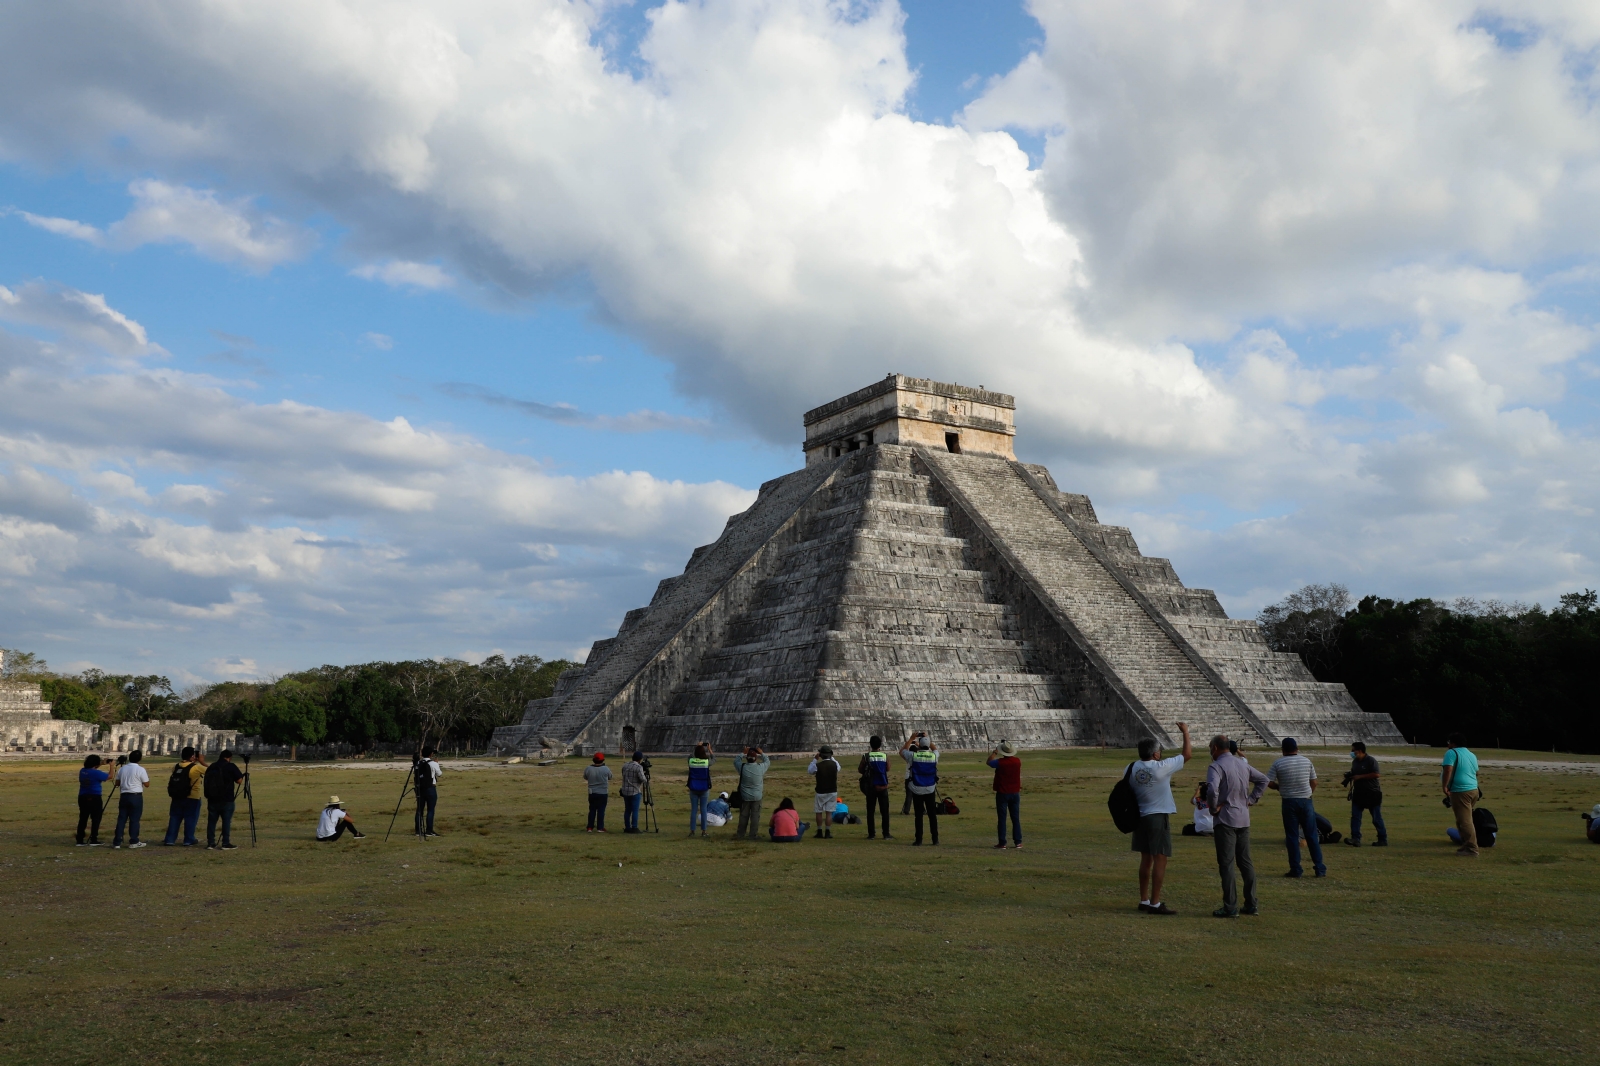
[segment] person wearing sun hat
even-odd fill
[[[995,795],[998,824],[998,842],[995,847],[1002,850],[1006,848],[1006,831],[1008,812],[1011,822],[1015,849],[1021,850],[1023,841],[1020,820],[1020,784],[1021,762],[1016,749],[1009,741],[1003,740],[992,752],[986,764],[995,770],[993,785]]]
[[[831,826],[838,799],[838,777],[842,767],[835,757],[831,746],[824,744],[818,750],[807,771],[814,779],[814,812],[817,818],[818,828],[813,838],[831,839]]]
[[[598,751],[593,754],[592,764],[582,772],[587,783],[589,805],[586,832],[596,832],[605,833],[604,820],[609,794],[609,785],[613,775],[611,769],[605,765],[605,753]]]
[[[348,829],[353,839],[362,839],[365,835],[358,831],[353,821],[343,809],[343,801],[336,795],[332,795],[320,815],[317,836],[318,842],[329,842],[337,840]]]

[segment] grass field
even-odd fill
[[[1273,794],[1257,809],[1254,848],[1263,888],[1261,917],[1214,920],[1219,891],[1210,840],[1177,837],[1166,896],[1179,917],[1137,914],[1136,861],[1103,804],[1128,752],[1024,752],[1024,851],[995,852],[989,773],[977,756],[947,755],[941,772],[963,814],[942,820],[942,847],[913,849],[895,797],[895,842],[866,841],[864,825],[792,847],[734,842],[729,828],[689,841],[681,762],[657,762],[660,835],[622,836],[620,800],[612,798],[609,836],[583,835],[582,761],[450,770],[440,787],[440,840],[381,839],[404,775],[393,769],[257,762],[253,768],[260,845],[229,853],[154,846],[136,852],[72,848],[76,762],[0,762],[0,875],[5,883],[0,1045],[6,1063],[921,1063],[1591,1063],[1600,1061],[1600,971],[1594,907],[1600,848],[1585,842],[1578,813],[1600,799],[1600,775],[1486,769],[1482,783],[1502,829],[1501,844],[1475,861],[1454,856],[1432,765],[1394,761],[1384,764],[1390,849],[1331,847],[1329,879],[1289,881]],[[311,838],[316,811],[337,791],[369,839],[320,845]],[[768,776],[767,811],[785,794],[808,801],[803,762],[782,760]],[[158,843],[165,824],[164,763],[154,763],[144,837]],[[1344,831],[1349,807],[1335,788],[1318,805]],[[1343,760],[1317,757],[1324,784],[1336,784]],[[1198,760],[1175,779],[1185,795],[1204,768]],[[242,803],[234,834],[249,845]]]

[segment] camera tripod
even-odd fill
[[[242,793],[247,802],[251,841],[251,847],[256,846],[257,838],[256,824],[253,806],[253,796],[249,766],[251,759],[251,754],[242,754],[245,767],[243,776]]]
[[[640,832],[660,832],[658,819],[655,813],[651,780],[647,772],[646,779],[642,791],[641,800],[642,826]]]

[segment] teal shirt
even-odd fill
[[[1449,783],[1449,791],[1454,792],[1472,791],[1478,789],[1478,758],[1465,747],[1457,747],[1446,751],[1441,765],[1448,767],[1453,765],[1457,768]]]

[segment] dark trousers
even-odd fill
[[[1251,856],[1249,827],[1235,828],[1217,823],[1214,827],[1214,844],[1221,878],[1224,908],[1232,912],[1239,911],[1235,867],[1243,878],[1245,907],[1253,908],[1257,905],[1256,878]]]
[[[1371,799],[1357,796],[1352,799],[1352,807],[1350,839],[1359,842],[1361,838],[1363,811],[1371,811],[1373,824],[1377,833],[1377,841],[1386,843],[1387,837],[1385,824],[1381,812],[1382,797]]]
[[[883,828],[882,835],[887,839],[890,835],[890,819],[888,793],[886,789],[864,793],[867,817],[868,833],[869,839],[876,835],[875,822],[875,814],[881,811],[882,824]]]
[[[102,815],[103,797],[98,795],[78,795],[79,816],[76,833],[77,843],[85,843],[85,827],[90,827],[88,840],[92,843],[98,843],[98,836]]]
[[[739,820],[736,833],[736,839],[746,837],[751,840],[759,839],[761,816],[763,800],[741,801]]]
[[[902,809],[901,813],[903,816],[912,814],[913,806],[913,794],[910,788],[910,778],[904,780],[903,792],[904,792]]]
[[[221,844],[231,844],[231,823],[235,807],[235,802],[230,800],[225,803],[208,803],[207,830],[207,846],[217,845],[216,834],[217,825],[220,820],[222,832]]]
[[[1290,871],[1295,874],[1303,873],[1300,848],[1300,837],[1305,837],[1315,871],[1319,875],[1325,873],[1326,869],[1320,844],[1320,833],[1312,800],[1308,798],[1283,798],[1282,803],[1282,814]]]
[[[348,830],[354,832],[353,827],[350,822],[342,819],[337,825],[336,829],[331,835],[317,838],[319,842],[328,842],[337,841]]]
[[[164,843],[169,844],[177,844],[180,826],[184,833],[183,843],[190,845],[198,844],[196,833],[201,806],[201,799],[173,799],[169,812],[169,822]]]
[[[935,793],[921,794],[913,793],[913,801],[915,820],[915,831],[914,842],[920,844],[923,840],[923,819],[926,814],[932,844],[938,845],[938,829],[937,802]]]
[[[416,790],[418,803],[415,818],[415,834],[434,833],[434,819],[438,796],[437,787],[433,785],[419,785]]]
[[[624,830],[637,830],[642,799],[642,794],[623,795],[625,805],[624,816]]]
[[[997,833],[999,843],[1004,845],[1006,838],[1007,819],[1008,813],[1012,826],[1014,843],[1018,845],[1022,844],[1022,832],[1020,826],[1020,793],[996,793],[995,797],[998,823]]]
[[[120,797],[113,844],[120,845],[123,840],[124,827],[127,827],[129,844],[139,843],[143,801],[143,793],[129,794],[125,792]]]
[[[604,830],[604,818],[609,796],[603,793],[589,793],[589,799],[588,816],[586,828],[596,830]]]

